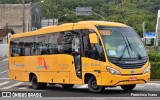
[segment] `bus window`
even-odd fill
[[[11,57],[19,56],[20,55],[20,51],[19,44],[20,40],[18,39],[16,40],[12,39],[10,43],[11,49]]]
[[[80,48],[80,37],[78,33],[79,32],[74,32],[72,42],[72,52],[76,53],[74,55],[75,65],[77,74],[77,76],[79,72],[80,73],[81,67],[81,61],[80,57],[81,59]],[[80,75],[80,74],[79,74],[79,75]]]
[[[32,45],[34,42],[34,37],[27,37],[23,38],[24,45],[23,46],[23,47],[25,50],[24,49],[25,56],[30,56],[31,54],[31,49]]]
[[[34,55],[41,55],[48,54],[47,49],[47,39],[48,41],[47,35],[40,35],[35,37],[37,38],[35,39],[36,43],[35,41],[32,48],[32,51]]]
[[[58,47],[58,51],[63,54],[63,53],[66,54],[71,54],[72,52],[72,44],[73,34],[72,36],[73,33],[69,31],[64,32],[60,33],[64,35],[62,36],[61,34],[61,36],[58,40],[59,42]]]
[[[83,46],[84,52],[84,56],[90,58],[97,60],[105,61],[105,58],[102,46],[100,42],[101,42],[100,39],[98,44],[91,44],[89,40],[89,34],[86,35],[86,34],[82,36],[83,40]]]
[[[58,38],[60,37],[60,33],[52,33],[54,34],[49,34],[49,38],[48,49],[48,53],[51,54],[58,54],[59,53],[58,50]]]

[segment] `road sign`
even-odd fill
[[[76,16],[88,16],[92,15],[92,7],[76,7]]]
[[[144,34],[144,38],[156,38],[156,33],[154,32],[147,32]]]

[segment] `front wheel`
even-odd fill
[[[131,84],[133,85],[123,85],[120,87],[124,90],[133,90],[136,86],[136,84]]]
[[[89,91],[94,92],[102,92],[106,89],[105,88],[104,86],[98,86],[97,83],[96,78],[94,76],[90,78],[88,82],[88,85]]]

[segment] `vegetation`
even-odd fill
[[[150,50],[148,53],[150,61],[151,67],[151,79],[160,79],[160,52],[158,52],[158,48],[155,49],[157,50]]]
[[[42,7],[42,16],[46,18],[47,19],[52,18],[50,19],[58,18],[60,23],[69,22],[75,22],[83,20],[102,20],[120,22],[124,23],[131,26],[142,36],[142,23],[145,22],[146,24],[146,31],[155,31],[157,16],[158,9],[160,8],[160,0],[43,0],[45,2],[41,3],[40,3],[41,0],[24,0],[26,2],[24,3],[35,2],[39,2],[38,4]],[[153,50],[151,50],[150,52],[149,50],[149,55],[151,63],[151,72],[152,70],[151,78],[159,78],[160,80],[160,53]],[[89,16],[76,16],[75,9],[77,7],[90,7],[88,6],[92,7],[92,10],[97,13],[106,18],[104,19],[99,17],[95,15]],[[17,3],[22,3],[23,0],[4,0],[0,0],[0,3],[12,3],[10,4]],[[65,17],[64,16],[65,14],[69,15]],[[155,51],[156,53],[156,55],[155,56]],[[156,57],[157,59],[154,58]]]
[[[156,22],[156,18],[157,12],[160,6],[160,0],[43,0],[45,2],[41,3],[37,3],[42,6],[42,13],[43,17],[48,18],[60,18],[60,23],[69,22],[76,22],[82,20],[103,20],[110,21],[121,22],[131,26],[142,36],[142,23],[145,22],[146,22],[146,30],[149,31],[155,31]],[[89,16],[77,17],[75,12],[75,8],[78,7],[89,7],[87,6],[91,6],[93,11],[105,17],[105,19],[103,19],[95,15]],[[23,0],[4,0],[0,0],[0,3],[22,3]],[[24,3],[35,2],[39,2],[42,0],[24,0],[26,2]],[[65,14],[69,15],[65,17],[64,16]]]

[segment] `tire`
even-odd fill
[[[63,86],[62,84],[63,88],[68,89],[72,88],[74,85],[75,84],[63,84]]]
[[[42,89],[46,87],[47,83],[39,83],[37,80],[37,78],[35,74],[34,76],[32,76],[31,80],[32,88],[37,89]]]
[[[133,85],[122,85],[121,88],[126,91],[133,90],[136,86],[136,84],[131,84]]]
[[[95,77],[94,76],[90,78],[88,82],[88,87],[89,91],[94,92],[95,92],[99,93],[104,91],[105,89],[105,87],[103,86],[97,86],[97,82]]]

